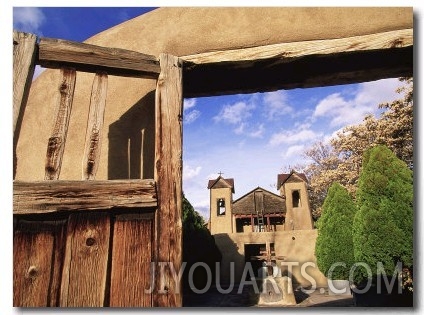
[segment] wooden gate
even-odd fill
[[[116,306],[121,307],[181,306],[182,300],[179,272],[181,265],[182,242],[181,227],[182,173],[182,64],[179,58],[162,53],[159,58],[132,51],[109,48],[55,39],[41,38],[39,42],[34,34],[14,32],[13,41],[14,156],[23,114],[36,63],[47,68],[61,69],[61,79],[58,83],[59,102],[56,109],[56,116],[47,146],[44,181],[26,182],[13,180],[13,218],[14,222],[13,255],[13,305],[20,307],[39,307],[51,306],[84,307]],[[139,77],[157,80],[155,112],[156,130],[154,180],[95,180],[100,158],[101,136],[106,98],[108,75]],[[66,142],[76,78],[76,71],[90,72],[94,73],[82,168],[82,180],[70,181],[60,180],[61,163]]]

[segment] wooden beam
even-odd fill
[[[184,61],[184,97],[260,92],[284,89],[322,86],[352,83],[375,80],[390,77],[413,76],[413,29],[404,29],[380,33],[344,38],[285,43],[233,50],[209,52],[195,55],[181,56]]]
[[[104,120],[104,115],[106,103],[108,78],[106,73],[97,73],[94,79],[92,88],[86,133],[84,153],[82,164],[83,179],[88,180],[94,180],[98,168],[101,148],[101,136]]]
[[[80,210],[103,210],[115,208],[152,208],[157,206],[156,191],[154,180],[116,180],[94,181],[60,181],[43,181],[27,182],[15,181],[13,185],[13,213],[17,215],[49,213]]]
[[[61,68],[62,77],[59,89],[59,104],[57,105],[56,116],[52,133],[48,141],[45,166],[45,180],[55,180],[59,178],[64,150],[67,136],[68,128],[71,112],[74,94],[76,75],[75,69]]]
[[[90,72],[104,71],[110,75],[151,78],[157,78],[160,72],[159,64],[156,57],[138,52],[123,49],[103,47],[89,44],[49,38],[41,38],[39,45],[39,57],[38,61],[41,66],[48,68],[59,68],[65,66],[72,67],[79,71]]]
[[[33,34],[25,33],[14,31],[13,34],[13,132],[15,133],[19,117],[23,112],[25,108],[32,79],[34,73],[36,53],[37,51],[36,43],[37,37]]]
[[[157,249],[155,260],[168,263],[179,273],[182,261],[182,210],[182,119],[183,115],[182,82],[182,65],[179,58],[165,54],[160,54],[160,60],[161,72],[158,79],[156,92],[155,119],[156,128],[155,151],[155,178],[158,190],[158,208],[156,220],[156,243]],[[154,306],[167,307],[179,307],[182,303],[181,285],[177,283],[171,273],[162,271],[159,269],[157,275],[162,274],[166,277],[157,276],[155,280]],[[163,268],[159,264],[157,268]]]

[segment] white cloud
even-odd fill
[[[259,124],[258,128],[254,131],[249,133],[249,136],[253,138],[262,138],[265,131],[265,129],[264,124]]]
[[[286,130],[273,134],[269,142],[270,146],[275,146],[284,144],[288,145],[301,142],[307,143],[308,141],[312,141],[320,136],[313,131],[309,129],[302,129],[300,130]]]
[[[195,106],[196,106],[196,100],[195,98],[191,98],[189,99],[184,99],[183,104],[184,111],[185,111]]]
[[[193,178],[197,176],[200,172],[202,168],[201,166],[197,166],[196,168],[192,168],[189,166],[185,164],[183,168],[183,180],[188,180]]]
[[[320,101],[316,107],[313,115],[316,117],[328,116],[332,116],[337,112],[335,111],[339,110],[344,107],[349,106],[349,103],[345,101],[343,97],[339,93],[336,93],[332,94],[327,96],[327,97]]]
[[[403,84],[397,79],[385,79],[371,82],[364,82],[359,85],[360,88],[355,98],[355,102],[357,105],[362,104],[372,104],[377,105],[384,102],[389,102],[398,98],[400,96],[396,93],[396,89]]]
[[[214,121],[217,122],[223,121],[230,124],[237,124],[242,122],[248,119],[251,115],[251,111],[255,108],[255,104],[248,104],[244,102],[240,101],[232,105],[224,105],[219,114],[214,117]]]
[[[188,99],[184,99],[183,104],[183,108],[184,114],[183,112],[184,118],[184,124],[189,124],[193,122],[199,118],[201,114],[202,113],[198,110],[194,109],[190,111],[189,110],[194,107],[195,107],[197,103],[197,99],[195,98],[192,98]]]
[[[40,27],[44,22],[46,18],[43,13],[39,8],[31,7],[13,7],[13,25],[14,29],[25,32],[33,33],[40,36],[41,35]]]
[[[296,156],[300,156],[303,154],[305,147],[305,145],[293,145],[289,147],[288,148],[281,156],[285,159],[293,157],[294,159]]]
[[[312,117],[314,120],[321,117],[330,118],[330,127],[342,127],[346,125],[352,125],[362,122],[365,116],[369,114],[376,114],[378,111],[378,105],[383,102],[387,101],[391,101],[399,97],[395,91],[400,86],[400,82],[396,79],[386,79],[372,82],[367,82],[359,84],[356,93],[349,99],[345,99],[344,93],[336,93],[329,95],[319,102],[316,107]]]
[[[287,92],[283,90],[272,92],[268,92],[263,94],[263,103],[265,106],[265,113],[269,120],[272,120],[278,117],[291,113],[294,109],[287,103]]]
[[[193,122],[200,117],[201,113],[201,112],[197,110],[193,110],[187,113],[185,111],[184,116],[184,124],[189,124]]]
[[[238,134],[242,134],[244,133],[245,123],[240,123],[234,130],[233,129],[234,133],[240,135]]]

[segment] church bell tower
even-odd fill
[[[211,234],[226,233],[234,233],[232,210],[232,205],[233,199],[232,195],[234,192],[234,179],[232,178],[225,179],[220,175],[216,180],[209,180],[208,184],[208,188],[210,191],[210,228]]]

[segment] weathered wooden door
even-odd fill
[[[13,305],[20,307],[44,307],[48,306],[85,307],[116,306],[121,307],[182,306],[180,276],[182,244],[181,222],[182,174],[182,67],[180,59],[164,53],[158,58],[135,52],[51,39],[41,39],[37,45],[35,35],[14,32],[14,145],[18,141],[20,125],[35,64],[61,69],[61,80],[58,84],[59,102],[52,132],[46,147],[45,181],[30,182],[14,181],[13,296]],[[95,180],[99,161],[100,143],[106,98],[108,74],[143,77],[157,80],[156,97],[155,179],[143,180]],[[82,180],[70,181],[60,180],[61,163],[67,136],[77,71],[95,72],[83,157]]]

